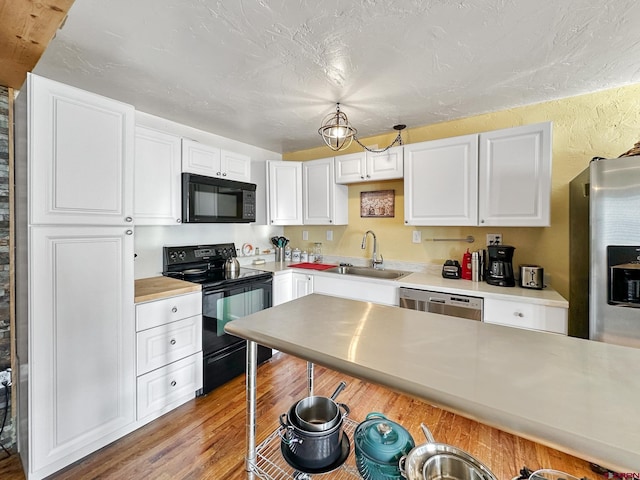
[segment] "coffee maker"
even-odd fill
[[[512,260],[515,247],[506,245],[487,245],[488,255],[488,259],[485,280],[488,284],[498,286],[511,287],[515,286],[515,281]]]

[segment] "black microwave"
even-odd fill
[[[255,222],[256,208],[256,185],[248,183],[187,173],[182,173],[182,223],[244,223]]]

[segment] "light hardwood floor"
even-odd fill
[[[54,475],[50,479],[195,479],[244,479],[245,391],[242,375],[204,397],[199,397]],[[423,422],[431,429],[438,443],[447,443],[466,450],[487,465],[500,480],[512,480],[523,466],[533,469],[552,468],[592,480],[599,478],[585,461],[431,406],[424,402],[344,375],[321,367],[316,367],[315,394],[330,396],[341,379],[348,383],[338,400],[349,405],[352,419],[363,419],[370,411],[382,412],[408,429],[418,444],[425,442],[419,424]],[[306,395],[306,362],[280,353],[258,369],[258,441],[264,439],[277,427],[279,415],[286,412],[293,403]],[[0,461],[0,480],[24,480],[17,455]]]

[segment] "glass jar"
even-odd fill
[[[303,250],[301,253],[300,258],[301,262],[307,262],[308,260],[308,254],[306,250]]]
[[[290,247],[286,245],[284,253],[284,257],[285,261],[291,261],[292,259],[292,251]]]
[[[296,262],[300,262],[301,253],[300,249],[296,248],[292,251],[292,261]]]
[[[315,241],[313,250],[314,262],[319,263],[321,263],[323,259],[322,254],[322,243],[320,242],[316,242]]]

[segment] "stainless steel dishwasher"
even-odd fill
[[[399,287],[399,306],[403,308],[446,315],[451,316],[479,321],[483,321],[483,298],[423,290],[404,287]]]

